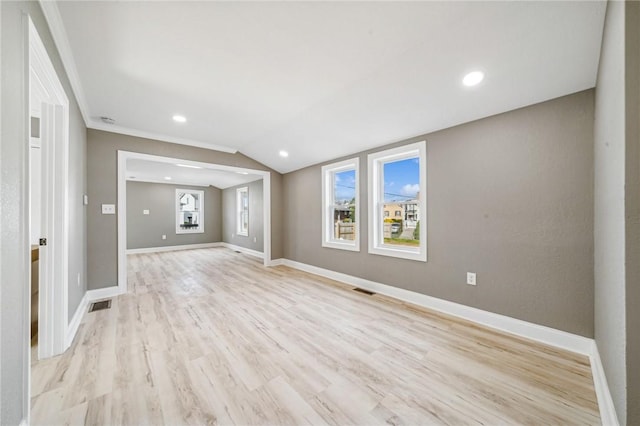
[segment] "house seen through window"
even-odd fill
[[[203,218],[204,216],[204,191],[200,190],[176,189],[176,234],[193,233],[204,233],[204,228]]]
[[[426,261],[426,229],[424,222],[426,204],[424,186],[426,182],[426,150],[425,141],[407,146],[390,149],[369,155],[370,191],[370,203],[369,214],[370,220],[369,253]]]
[[[359,238],[358,207],[358,159],[353,159],[323,167],[323,246],[351,250],[359,250],[358,244]]]

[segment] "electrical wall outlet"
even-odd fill
[[[89,203],[88,195],[84,194],[86,195],[83,195],[83,205],[87,206]]]
[[[257,241],[257,237],[254,237],[253,240],[254,243],[258,242]]]
[[[166,235],[163,234],[162,236],[162,240],[166,240],[167,236],[166,238]]]
[[[114,204],[102,204],[102,214],[114,214],[116,213]]]
[[[77,277],[77,286],[80,287],[81,283],[81,276],[80,272],[78,272]]]
[[[467,284],[470,285],[476,285],[476,273],[467,272]]]

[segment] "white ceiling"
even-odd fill
[[[233,172],[216,169],[216,165],[209,165],[201,164],[202,168],[184,167],[179,166],[176,164],[191,165],[191,162],[186,162],[178,160],[172,164],[165,161],[157,161],[137,159],[128,159],[126,163],[126,179],[132,181],[154,182],[159,183],[200,186],[213,186],[222,189],[262,179],[262,176],[238,172]],[[164,179],[170,176],[170,180]]]
[[[598,1],[552,2],[61,2],[43,7],[89,126],[103,129],[243,153],[279,171],[286,172],[356,152],[583,90],[595,86],[606,3]],[[460,82],[464,74],[479,68],[486,73],[485,81],[475,88],[464,88]],[[188,117],[185,124],[174,123],[170,118],[176,113]],[[115,127],[100,123],[100,115],[116,119]],[[282,148],[291,154],[287,159],[277,156]]]

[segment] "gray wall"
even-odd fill
[[[104,203],[117,204],[117,151],[122,150],[182,159],[270,171],[271,175],[271,191],[272,239],[271,243],[272,257],[276,259],[282,257],[282,226],[281,222],[282,190],[282,175],[240,153],[232,154],[154,140],[89,129],[87,133],[87,152],[88,186],[90,202],[88,213],[88,256],[87,260],[89,280],[88,287],[92,289],[108,287],[117,285],[117,215],[101,215],[100,205]]]
[[[624,84],[624,2],[608,2],[596,94],[594,136],[595,142],[594,155],[595,175],[594,182],[594,238],[595,318],[595,337],[620,422],[625,425],[626,411],[625,309],[625,109]]]
[[[223,241],[232,244],[261,252],[264,251],[263,187],[263,180],[262,179],[249,183],[227,188],[223,190]],[[236,202],[236,188],[248,187],[249,197],[249,229],[248,236],[241,236],[236,234],[237,225]]]
[[[627,370],[627,425],[640,425],[640,364],[640,311],[637,306],[640,299],[640,2],[626,2],[625,7],[625,45],[626,71],[625,75],[626,131],[626,151],[625,155],[626,169],[626,248],[626,323],[627,335],[626,348]]]
[[[285,237],[284,248],[286,258],[356,276],[589,337],[593,336],[593,91],[590,90],[412,139],[389,147],[427,139],[427,219],[428,263],[367,254],[368,238],[362,231],[361,252],[351,252],[321,247],[321,164],[283,175]],[[367,178],[361,181],[361,230],[367,230]],[[478,286],[466,285],[466,271],[477,272]],[[367,153],[360,153],[361,177],[367,177]]]
[[[222,207],[221,190],[214,187],[203,187],[155,183],[127,181],[127,249],[147,248],[220,242],[222,231]],[[178,188],[204,191],[204,233],[176,234],[176,192]],[[144,209],[149,210],[149,215],[142,214]],[[162,235],[166,235],[166,240],[162,240]]]
[[[26,294],[23,290],[29,288],[28,278],[29,252],[26,187],[27,163],[28,70],[26,66],[27,50],[27,28],[26,14],[30,15],[46,48],[70,102],[69,205],[70,234],[69,273],[69,316],[73,315],[86,290],[86,269],[85,244],[86,214],[82,202],[82,195],[86,190],[86,133],[83,121],[68,80],[38,2],[0,2],[1,14],[1,101],[2,143],[0,151],[0,165],[2,184],[0,218],[0,244],[1,248],[0,273],[0,353],[0,424],[18,424],[26,415],[27,340]],[[82,279],[79,287],[76,282],[78,272]]]

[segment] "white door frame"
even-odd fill
[[[126,163],[128,159],[139,159],[173,164],[177,163],[211,169],[240,173],[247,173],[261,176],[263,183],[263,240],[264,266],[272,266],[271,251],[271,192],[270,179],[271,175],[269,171],[259,170],[209,163],[200,162],[118,150],[118,168],[117,173],[118,179],[117,192],[118,196],[117,217],[118,239],[118,294],[127,293],[127,265],[126,244],[127,238],[126,209]]]
[[[67,349],[66,336],[68,325],[68,255],[69,251],[68,194],[69,122],[69,102],[64,89],[57,75],[45,48],[31,19],[29,17],[29,86],[31,91],[31,78],[37,79],[46,92],[41,100],[41,130],[42,170],[41,237],[47,238],[47,246],[40,246],[39,307],[38,358],[51,357],[62,353]],[[31,315],[30,292],[26,302],[28,319]],[[32,211],[29,204],[29,217]]]

